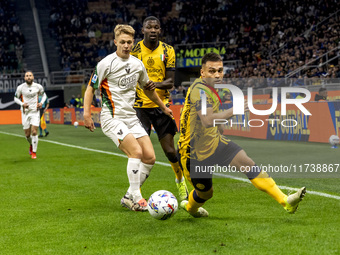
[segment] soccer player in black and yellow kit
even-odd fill
[[[150,80],[154,82],[156,86],[156,92],[166,106],[169,106],[169,89],[173,88],[174,84],[175,62],[175,52],[173,47],[163,42],[159,41],[159,36],[161,31],[160,22],[156,17],[150,16],[145,19],[143,23],[142,33],[144,34],[144,39],[135,45],[131,54],[141,60],[145,66]],[[174,136],[177,132],[177,128],[175,120],[164,114],[157,105],[150,100],[139,87],[137,87],[135,104],[134,106],[138,116],[142,124],[149,135],[151,131],[151,125],[154,127],[163,150],[169,161],[176,176],[176,184],[179,191],[179,198],[183,200],[188,198],[188,193],[185,181],[176,154],[176,150],[174,144]],[[145,181],[148,175],[142,175],[141,183]]]
[[[203,171],[197,173],[196,168],[213,166],[217,164],[220,166],[233,166],[240,170],[246,170],[245,174],[256,188],[265,192],[271,196],[278,202],[290,213],[294,213],[305,194],[306,190],[304,187],[293,194],[288,196],[281,191],[271,177],[257,166],[252,159],[248,157],[244,150],[236,144],[222,136],[218,126],[214,126],[214,119],[230,119],[233,115],[233,108],[220,112],[219,107],[221,103],[217,93],[214,88],[214,84],[221,83],[223,76],[223,65],[222,58],[217,53],[207,53],[202,59],[201,78],[195,80],[188,90],[184,106],[181,117],[180,138],[178,143],[179,147],[180,161],[185,177],[190,181],[194,188],[189,195],[188,201],[183,200],[180,205],[194,217],[204,217],[208,216],[208,212],[201,207],[205,202],[213,196],[213,192],[212,177],[211,173]]]

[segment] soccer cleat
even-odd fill
[[[199,207],[197,212],[192,214],[188,211],[187,210],[187,206],[188,202],[187,200],[183,200],[180,204],[180,207],[184,209],[186,211],[191,215],[196,218],[204,217],[208,217],[209,215],[208,211],[206,211],[203,207]]]
[[[284,206],[284,208],[288,213],[293,214],[295,213],[301,200],[303,199],[306,193],[306,188],[304,187],[303,187],[297,191],[298,192],[292,194],[285,197],[284,200],[286,204],[286,206]]]
[[[126,208],[133,211],[147,211],[147,203],[145,199],[144,198],[142,199],[137,203],[134,202],[132,198],[130,198],[126,195],[124,195],[124,196],[121,200],[121,205]]]
[[[32,155],[33,150],[32,145],[30,145],[29,152],[30,155]]]
[[[31,158],[34,159],[38,158],[36,156],[36,152],[32,152]]]
[[[40,138],[43,137],[42,133],[41,135],[40,133],[38,137]]]
[[[133,200],[125,195],[124,196],[121,200],[121,204],[122,206],[127,208],[131,210],[133,209],[131,209],[134,205],[134,204]]]
[[[188,198],[188,191],[186,183],[184,177],[182,177],[182,180],[178,181],[179,180],[175,179],[176,185],[178,189],[179,194],[179,198],[181,201],[189,199]]]
[[[45,134],[45,136],[46,138],[49,134],[48,130]]]
[[[137,211],[148,211],[147,206],[147,201],[143,198],[141,199],[136,203],[135,204],[134,210]]]

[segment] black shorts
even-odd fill
[[[211,189],[212,185],[212,179],[213,173],[208,168],[217,165],[222,166],[229,166],[231,162],[238,152],[242,150],[242,148],[233,142],[228,139],[222,137],[216,149],[214,154],[202,161],[186,158],[180,155],[180,163],[186,177],[192,184],[197,190],[203,191],[207,191]],[[187,178],[189,174],[190,178]]]
[[[158,139],[160,140],[167,134],[171,134],[173,137],[178,131],[177,126],[175,120],[171,118],[165,114],[163,112],[160,108],[135,108],[137,115],[141,122],[144,128],[150,137],[151,131],[151,125],[153,126],[158,136]]]

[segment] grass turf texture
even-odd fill
[[[120,200],[126,191],[128,184],[125,167],[127,159],[111,155],[88,151],[45,142],[42,140],[50,140],[100,150],[121,153],[98,128],[93,134],[84,128],[62,125],[47,125],[51,135],[39,140],[37,160],[30,159],[28,152],[28,142],[22,137],[15,137],[0,133],[0,254],[195,254],[339,254],[340,204],[339,200],[312,195],[307,195],[296,214],[291,216],[283,210],[281,206],[266,194],[257,190],[250,184],[224,178],[214,178],[214,197],[203,206],[211,213],[208,219],[194,219],[181,209],[171,220],[159,221],[152,218],[148,213],[132,212],[120,207]],[[295,163],[339,163],[339,150],[333,150],[326,144],[267,141],[239,138],[233,140],[245,149],[248,154],[258,163],[286,164]],[[165,189],[177,194],[173,173],[170,167],[162,166],[156,164],[142,190],[143,194],[146,198],[156,190]],[[339,179],[330,179],[300,178],[290,179],[280,178],[275,181],[280,185],[299,187],[306,185],[307,189],[340,195]],[[0,131],[23,135],[22,125],[0,126]],[[152,138],[158,161],[167,162],[154,133]]]

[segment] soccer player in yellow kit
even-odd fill
[[[231,108],[225,111],[219,111],[220,101],[217,93],[214,88],[214,84],[221,83],[223,76],[223,65],[222,58],[217,53],[207,53],[202,59],[201,78],[195,80],[188,90],[184,106],[181,117],[180,138],[178,143],[179,147],[180,161],[184,174],[194,187],[189,196],[188,201],[183,200],[180,205],[194,217],[207,217],[208,213],[205,209],[201,207],[205,202],[213,196],[212,174],[208,172],[196,172],[196,169],[207,167],[217,164],[220,166],[233,166],[240,170],[246,170],[245,174],[256,188],[267,193],[283,206],[284,209],[290,213],[295,212],[306,191],[305,187],[301,188],[294,194],[287,196],[279,189],[275,182],[267,173],[262,171],[246,153],[243,149],[236,144],[222,136],[218,126],[214,126],[214,119],[230,119],[233,115],[233,109]],[[202,99],[206,100],[206,114],[202,112]]]
[[[144,19],[142,31],[144,35],[144,39],[135,45],[131,54],[141,60],[145,65],[149,78],[156,84],[156,92],[166,106],[169,106],[169,91],[174,85],[175,61],[175,52],[173,47],[163,42],[159,41],[159,37],[161,29],[159,20],[155,16],[151,16]],[[177,132],[177,128],[175,120],[164,114],[156,104],[149,99],[141,88],[137,87],[136,100],[134,105],[137,115],[146,131],[150,135],[151,129],[151,125],[154,127],[163,150],[169,161],[176,176],[175,182],[179,191],[179,196],[180,200],[187,199],[188,193],[186,185],[176,154],[176,150],[174,144],[174,136]]]

